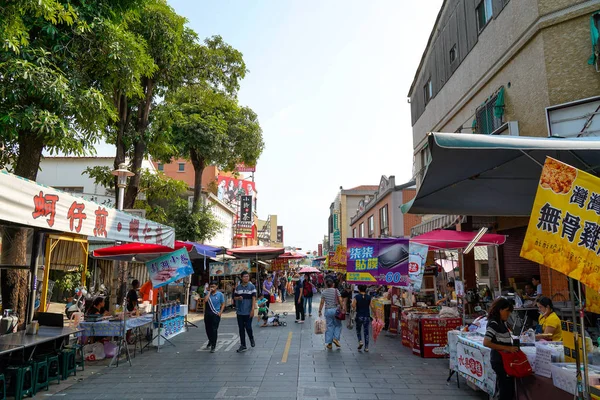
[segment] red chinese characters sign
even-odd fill
[[[111,240],[127,242],[135,241],[173,246],[175,234],[173,228],[106,207],[36,183],[5,172],[0,172],[0,205],[0,220],[7,221],[33,227],[48,228],[58,231],[75,233],[86,236],[101,237]]]
[[[475,380],[482,382],[484,381],[484,361],[482,352],[478,349],[460,342],[457,345],[457,365],[459,372],[466,374]]]

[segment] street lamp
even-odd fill
[[[119,189],[118,196],[118,210],[121,211],[123,210],[124,196],[124,190],[127,184],[127,178],[136,175],[127,169],[126,163],[120,163],[119,168],[110,172],[118,178],[117,183],[118,191]]]

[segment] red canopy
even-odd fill
[[[238,258],[248,258],[260,260],[267,260],[274,259],[285,252],[285,248],[280,248],[261,246],[249,246],[245,247],[234,248],[229,250],[226,253],[234,256]]]
[[[278,259],[293,260],[303,259],[307,257],[304,255],[292,252],[286,252],[278,256]]]
[[[411,237],[410,241],[430,246],[431,248],[444,249],[457,249],[467,247],[470,242],[474,239],[478,232],[470,232],[447,230],[435,230],[412,238]],[[506,239],[506,235],[492,234],[484,234],[481,239],[477,242],[476,246],[501,245],[505,243]]]
[[[93,257],[127,261],[135,257],[137,261],[144,261],[158,257],[161,254],[167,254],[184,247],[190,252],[194,247],[193,243],[188,243],[180,241],[174,241],[174,248],[166,246],[154,244],[149,244],[134,242],[121,245],[108,247],[94,250]],[[144,255],[149,255],[150,257],[144,257]]]

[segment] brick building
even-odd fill
[[[371,195],[366,195],[359,201],[355,215],[351,217],[349,237],[359,238],[360,237],[377,238],[392,237],[410,237],[411,228],[420,222],[421,218],[418,216],[410,214],[403,214],[400,208],[402,204],[411,200],[415,195],[416,190],[414,181],[409,182],[401,185],[396,185],[394,176],[387,177],[382,176],[377,190]]]
[[[418,191],[431,158],[427,142],[427,132],[454,132],[458,133],[547,137],[598,136],[600,123],[593,113],[600,104],[600,76],[595,65],[588,64],[592,50],[589,27],[600,22],[594,15],[600,8],[599,1],[546,0],[446,0],[441,7],[409,92],[413,132],[414,174]],[[508,283],[509,278],[514,278],[520,288],[535,274],[541,275],[545,295],[566,294],[566,279],[557,277],[549,269],[519,257],[519,252],[529,217],[505,217],[491,214],[487,216],[451,215],[423,216],[424,222],[415,228],[416,233],[438,228],[474,230],[484,226],[493,231],[509,235],[507,243],[500,248],[498,261],[490,257],[490,266],[500,265],[502,283]]]

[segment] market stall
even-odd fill
[[[219,283],[219,288],[225,298],[225,304],[230,305],[232,304],[233,291],[235,290],[235,284],[239,281],[240,275],[244,270],[252,273],[250,260],[245,260],[230,260],[226,262],[211,262],[209,265],[209,275],[211,280],[217,280]]]

